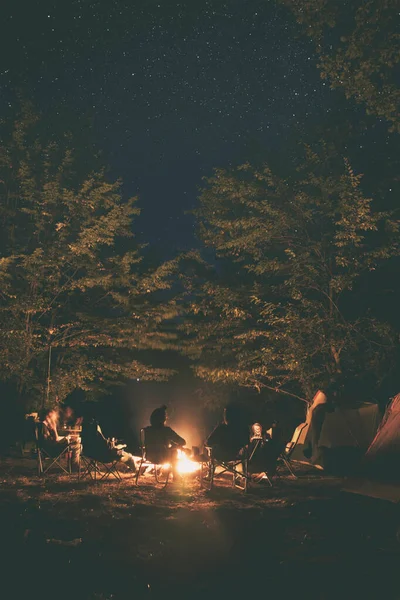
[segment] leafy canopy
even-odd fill
[[[194,288],[191,312],[184,326],[189,352],[197,359],[197,374],[208,380],[232,382],[245,386],[268,387],[289,391],[309,399],[315,388],[335,374],[346,372],[356,376],[367,372],[379,378],[393,351],[395,336],[387,324],[377,321],[359,301],[358,282],[385,261],[399,252],[398,223],[387,213],[373,211],[372,200],[363,195],[360,175],[356,175],[347,161],[330,155],[323,146],[317,153],[307,149],[304,163],[295,176],[285,180],[275,175],[267,166],[257,169],[247,164],[231,171],[216,170],[203,189],[197,214],[200,235],[206,246],[215,251],[215,260],[208,273]]]
[[[160,379],[168,376],[169,371],[154,368],[139,360],[139,351],[165,348],[173,336],[162,328],[163,323],[177,312],[173,303],[157,296],[170,287],[170,276],[174,270],[174,263],[165,263],[148,273],[143,265],[143,248],[137,244],[132,232],[135,220],[140,212],[135,198],[123,199],[120,181],[108,181],[103,170],[78,175],[84,168],[75,158],[76,154],[69,141],[49,141],[43,133],[43,123],[26,105],[17,121],[3,126],[0,154],[0,220],[2,235],[0,242],[0,363],[1,377],[15,382],[21,394],[40,398],[57,394],[62,397],[75,388],[103,389],[126,378]]]
[[[400,58],[399,6],[397,0],[354,0],[347,2],[328,0],[281,0],[294,14],[298,22],[304,26],[305,33],[314,41],[318,55],[321,77],[328,80],[332,88],[342,89],[347,98],[351,98],[366,108],[367,112],[385,120],[390,124],[391,131],[400,132],[400,92],[398,79]]]

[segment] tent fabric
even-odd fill
[[[390,456],[395,455],[400,460],[400,394],[399,394],[393,398],[386,410],[384,417],[376,435],[368,449],[366,455],[367,462],[373,461],[381,456]]]
[[[369,404],[353,409],[338,409],[333,412],[328,414],[325,420],[321,434],[320,441],[320,446],[329,448],[342,447],[355,447],[368,448],[376,432],[379,422],[379,411],[377,405]]]
[[[379,428],[365,455],[361,478],[347,481],[344,490],[350,492],[399,503],[400,497],[400,393],[392,399],[388,406]]]
[[[301,432],[299,438],[291,456],[292,460],[324,468],[334,463],[344,466],[349,465],[357,460],[361,459],[376,434],[380,419],[378,405],[365,403],[349,408],[343,408],[337,407],[325,415],[318,444],[318,453],[313,448],[313,459],[306,457],[304,451],[307,446],[311,435],[310,428],[312,409],[307,416],[307,423]]]
[[[365,460],[365,475],[378,476],[386,480],[400,480],[400,393],[392,399],[386,410],[384,417],[376,435],[369,447],[366,453]]]

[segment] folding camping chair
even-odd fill
[[[146,440],[146,428],[142,428],[140,434],[140,440],[141,460],[137,469],[135,482],[137,486],[138,484],[139,477],[144,474],[147,468],[153,469],[155,480],[157,484],[162,484],[164,489],[168,484],[172,469],[172,465],[169,463],[160,463],[159,457],[154,455],[156,449],[152,447],[148,439]],[[162,480],[162,472],[165,468],[167,472],[164,480]]]
[[[294,445],[293,448],[290,441],[285,447],[283,451],[279,454],[277,459],[276,474],[279,478],[281,470],[286,469],[289,473],[294,479],[298,479],[298,478],[294,471],[290,457],[294,448]]]
[[[59,449],[54,444],[54,454],[50,449],[50,448],[45,442],[43,434],[43,423],[36,423],[35,430],[35,440],[37,460],[38,475],[42,476],[49,472],[52,469],[59,469],[66,474],[70,475],[72,471],[71,467],[72,455],[72,442]],[[66,467],[62,464],[62,460],[66,460]],[[45,461],[50,461],[46,466]]]
[[[293,452],[296,447],[304,428],[308,426],[308,423],[306,422],[296,428],[295,432],[292,438],[286,445],[283,451],[279,454],[277,464],[277,469],[276,473],[279,478],[279,471],[285,468],[295,480],[299,477],[294,473],[293,462],[291,459]]]
[[[205,454],[201,463],[201,487],[207,488],[210,492],[213,489],[215,476],[217,468],[221,469],[217,475],[221,475],[228,472],[232,477],[232,487],[247,492],[249,480],[248,469],[248,458],[246,450],[242,456],[238,456],[228,460],[223,460],[216,458],[213,452],[213,448],[209,446],[205,446]],[[239,471],[239,467],[241,467],[242,471]]]
[[[253,435],[251,441],[254,442],[248,457],[248,464],[251,464],[251,461],[253,457],[257,451],[264,440],[261,433],[257,437]],[[264,472],[263,480],[264,479],[266,479],[271,488],[272,487],[272,483],[270,479],[270,478],[266,472]],[[251,481],[251,477],[249,477],[249,481]]]
[[[105,480],[112,476],[119,481],[122,481],[122,477],[118,470],[117,466],[119,458],[108,460],[106,458],[102,460],[92,457],[87,454],[82,453],[80,457],[78,479],[82,479],[88,476],[92,480],[96,482]],[[84,468],[82,469],[82,464]]]

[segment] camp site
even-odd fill
[[[80,457],[80,468],[69,462],[68,452],[61,456],[47,455],[38,438],[21,450],[18,445],[1,460],[1,516],[6,569],[5,576],[18,599],[28,594],[33,581],[44,564],[47,584],[58,588],[58,596],[84,598],[129,598],[134,588],[136,597],[159,597],[170,594],[195,597],[244,594],[249,588],[261,594],[265,588],[285,598],[296,592],[302,598],[333,598],[342,593],[343,597],[396,598],[396,576],[400,550],[400,485],[398,465],[400,446],[399,428],[400,398],[399,393],[388,404],[382,416],[377,405],[364,403],[346,408],[329,408],[322,423],[318,448],[306,453],[311,437],[313,405],[308,408],[306,421],[295,428],[291,439],[268,459],[263,477],[259,477],[261,444],[272,444],[276,427],[264,434],[261,424],[251,429],[247,463],[243,457],[213,458],[202,452],[182,453],[177,460],[172,478],[170,464],[153,465],[151,439],[136,451],[134,473],[127,463],[101,456],[94,462],[89,446],[85,446],[84,421],[79,429],[83,444]],[[24,564],[24,578],[14,578],[13,563]],[[308,580],[306,591],[298,590],[299,580]],[[325,406],[319,393],[316,406]],[[326,579],[336,574],[327,587]]]
[[[0,15],[0,523],[1,541],[0,600],[197,600],[400,600],[400,2],[391,0],[2,0]]]

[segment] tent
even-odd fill
[[[400,481],[400,471],[399,467],[400,461],[400,393],[392,399],[386,410],[384,417],[376,435],[369,447],[365,457],[365,469],[371,475],[381,476],[386,479],[396,479]]]
[[[363,466],[362,479],[354,480],[347,483],[345,490],[377,498],[387,499],[396,502],[400,502],[400,393],[392,399],[386,410],[380,426],[366,453]]]
[[[363,403],[346,408],[338,407],[331,411],[327,411],[323,421],[317,450],[314,447],[311,458],[306,451],[310,443],[313,408],[312,405],[307,416],[307,421],[296,430],[295,434],[298,438],[291,455],[291,460],[307,464],[311,464],[318,468],[333,472],[348,473],[357,467],[375,436],[380,421],[379,408],[377,404]]]

